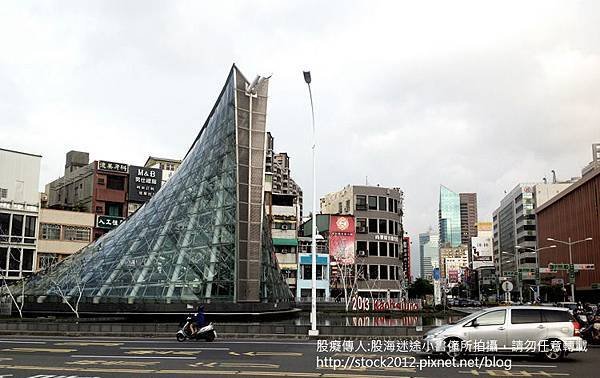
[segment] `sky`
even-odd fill
[[[271,74],[267,126],[275,138],[275,150],[291,155],[292,176],[304,189],[306,209],[310,211],[312,179],[310,106],[301,70],[312,70],[318,146],[317,187],[318,197],[353,183],[403,188],[405,198],[405,228],[413,239],[413,274],[418,268],[418,233],[437,228],[438,193],[440,183],[458,192],[478,192],[479,220],[488,221],[504,195],[520,182],[540,181],[555,169],[560,180],[576,176],[591,159],[591,143],[600,143],[600,2],[572,1],[355,1],[78,1],[44,2],[4,1],[0,6],[0,147],[42,155],[40,187],[62,175],[67,150],[88,151],[91,159],[143,164],[149,155],[182,159],[213,106],[233,62],[248,77]]]

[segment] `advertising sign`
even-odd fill
[[[329,234],[329,250],[331,258],[339,264],[343,265],[354,264],[355,260],[355,221],[354,217],[345,215],[344,216],[332,215],[330,217]]]
[[[459,281],[459,270],[455,269],[449,269],[448,272],[448,282],[452,284],[458,283]]]
[[[410,237],[406,236],[402,238],[402,257],[401,255],[402,263],[402,268],[406,278],[410,280]]]
[[[492,259],[493,252],[492,249],[492,233],[488,231],[482,231],[480,236],[471,238],[471,242],[472,246],[471,253],[472,265],[473,269],[489,266],[493,266]]]
[[[125,173],[125,174],[129,173],[129,166],[126,164],[100,160],[100,161],[97,162],[97,170],[111,172],[121,173]]]
[[[124,218],[115,216],[97,215],[96,220],[96,228],[111,229],[115,228],[118,226],[126,219]]]
[[[134,202],[146,202],[160,189],[162,181],[162,169],[148,168],[136,166],[130,166],[129,185],[128,200]]]

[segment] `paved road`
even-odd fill
[[[234,376],[239,377],[316,377],[329,378],[364,377],[469,377],[473,376],[532,377],[598,377],[599,373],[600,348],[591,348],[588,352],[571,355],[568,360],[560,363],[547,363],[527,356],[511,357],[512,369],[459,367],[453,368],[417,368],[422,361],[426,362],[428,357],[419,353],[385,352],[386,344],[381,344],[384,351],[380,353],[373,353],[360,350],[350,353],[338,352],[339,344],[329,345],[319,344],[321,349],[328,349],[327,353],[317,352],[317,341],[279,340],[218,340],[214,342],[188,342],[180,343],[170,339],[86,338],[46,337],[41,339],[3,336],[0,340],[0,377],[30,377],[43,378],[66,377],[183,377],[187,376],[212,377]],[[346,370],[329,367],[324,357],[333,357],[344,363],[352,358],[372,361],[384,358],[389,362],[394,358],[405,366]],[[317,357],[322,365],[317,369]],[[356,350],[358,341],[354,341]]]

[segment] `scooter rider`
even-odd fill
[[[199,305],[197,309],[197,313],[195,317],[195,321],[190,324],[191,332],[192,330],[192,335],[194,335],[204,326],[205,322],[204,305]]]

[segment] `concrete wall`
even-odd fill
[[[3,200],[39,205],[39,180],[41,156],[0,149],[0,184],[0,188],[7,189],[7,198]]]

